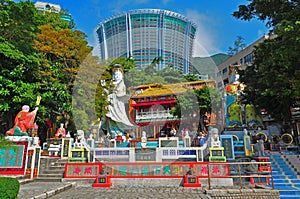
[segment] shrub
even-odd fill
[[[16,178],[8,177],[0,177],[0,198],[3,199],[16,199],[18,195],[20,187],[20,183],[19,182]]]

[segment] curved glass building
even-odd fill
[[[166,10],[152,9],[140,9],[130,11],[127,13],[116,15],[100,23],[96,30],[100,45],[100,55],[101,59],[115,58],[120,57],[131,57],[135,60],[137,67],[142,69],[150,65],[155,58],[161,60],[157,65],[157,69],[160,70],[166,67],[172,67],[177,70],[181,71],[185,74],[191,73],[191,62],[193,47],[193,41],[195,37],[196,29],[196,25],[180,14]]]

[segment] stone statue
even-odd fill
[[[262,138],[260,138],[254,146],[255,152],[256,155],[260,157],[263,156],[264,156],[264,142]]]
[[[38,110],[38,107],[36,107],[34,111],[30,112],[29,113],[30,107],[27,105],[23,105],[22,108],[22,110],[16,115],[13,128],[12,128],[5,133],[9,136],[28,136],[27,130],[30,128],[33,128],[34,122],[35,117]]]
[[[86,141],[84,135],[84,131],[82,130],[77,130],[77,137],[75,143],[75,148],[84,148],[86,145]]]
[[[106,123],[107,124],[108,120],[109,119],[110,119],[118,124],[116,125],[123,130],[136,128],[134,127],[136,126],[132,124],[128,118],[125,106],[125,102],[128,101],[128,97],[126,94],[126,87],[124,81],[123,67],[121,65],[117,64],[113,66],[112,74],[113,80],[113,89],[110,93],[109,91],[108,100],[108,113],[106,114],[106,118],[102,119],[99,126],[101,126]],[[101,85],[104,86],[107,84],[103,81],[101,81]],[[109,134],[109,126],[111,125],[107,125],[108,128],[107,129]]]
[[[220,147],[219,133],[217,128],[213,128],[212,130],[211,128],[210,135],[211,147]]]
[[[58,138],[65,138],[66,136],[66,131],[64,127],[64,125],[62,122],[60,125],[60,128],[58,128],[55,134],[55,137]]]
[[[141,144],[141,146],[142,148],[146,148],[147,140],[146,132],[144,130],[142,133]]]
[[[254,163],[258,161],[255,160],[251,160],[251,163],[244,169],[248,172],[253,173],[258,172],[258,164],[256,164]]]

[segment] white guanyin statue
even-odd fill
[[[105,123],[106,123],[108,118],[117,123],[118,127],[122,129],[131,129],[136,127],[132,124],[128,118],[125,106],[125,102],[128,101],[128,96],[126,96],[126,87],[124,81],[123,67],[119,64],[115,64],[113,67],[112,72],[113,84],[114,86],[112,92],[109,93],[108,98],[108,113],[106,114],[106,118],[102,119],[101,122],[99,126],[101,126]],[[105,82],[101,81],[102,86],[105,86]]]

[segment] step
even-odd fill
[[[280,193],[285,193],[285,195],[300,195],[300,192],[295,189],[295,187],[293,187],[286,185],[276,185],[275,183],[274,188],[275,189],[279,190]]]
[[[18,180],[21,186],[22,185],[33,182],[35,181],[32,179],[20,179]]]
[[[300,186],[300,179],[275,179],[274,177],[274,183],[286,183],[295,184],[299,184]]]
[[[40,174],[54,174],[63,173],[64,171],[64,169],[57,170],[59,169],[54,170],[44,169],[45,170],[40,170]]]
[[[277,174],[273,174],[273,178],[276,179],[297,179],[297,176],[295,175],[291,175]]]
[[[280,195],[298,195],[299,196],[300,195],[300,191],[298,191],[294,189],[279,189],[275,187],[275,189],[278,189],[280,193]]]
[[[280,199],[299,199],[300,197],[300,195],[280,195]]]
[[[63,177],[63,173],[58,173],[54,174],[39,174],[39,177],[44,178],[48,178],[46,177],[51,178],[62,178]]]
[[[51,177],[39,177],[35,179],[35,181],[46,182],[62,182],[62,178],[57,178],[53,177],[49,178]]]
[[[51,166],[47,168],[50,170],[64,170],[65,166]]]
[[[274,180],[274,186],[277,187],[290,187],[291,189],[295,189],[296,191],[300,191],[300,183],[296,183],[288,182],[287,183],[283,182],[275,182]],[[283,189],[284,191],[284,188]]]
[[[234,151],[234,154],[240,155],[244,155],[246,153],[243,151]]]

